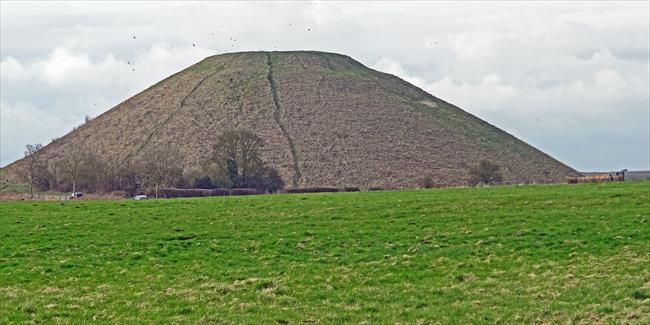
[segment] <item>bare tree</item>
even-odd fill
[[[89,188],[92,188],[96,192],[100,191],[102,185],[106,185],[103,181],[105,178],[105,174],[107,165],[101,154],[94,148],[87,148],[84,159],[84,164],[86,168],[84,168],[85,180]]]
[[[63,154],[64,158],[61,162],[63,171],[67,179],[72,185],[72,191],[74,194],[77,190],[77,186],[79,175],[86,157],[86,145],[82,142],[76,142],[71,145]]]
[[[61,175],[60,168],[60,161],[52,159],[48,161],[47,166],[47,188],[51,191],[56,189],[59,187]]]
[[[499,171],[501,167],[487,160],[483,160],[477,165],[469,168],[469,181],[470,185],[475,186],[481,183],[488,185],[495,183],[500,183],[502,180],[502,176]]]
[[[108,156],[110,157],[105,157],[104,162],[106,172],[104,186],[106,190],[112,191],[118,189],[122,189],[121,178],[121,170],[123,170],[122,161],[117,157],[112,157]]]
[[[181,159],[177,149],[168,143],[159,145],[144,152],[137,168],[137,173],[141,180],[143,186],[154,191],[155,197],[158,197],[160,189],[164,187],[172,187],[180,181],[182,177]]]
[[[25,169],[23,173],[23,177],[29,184],[30,194],[30,198],[33,198],[33,188],[38,179],[43,172],[45,168],[42,157],[42,151],[43,146],[39,143],[40,144],[27,144],[25,147],[24,158],[26,162]]]

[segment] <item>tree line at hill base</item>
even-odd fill
[[[157,197],[204,196],[211,191],[196,192],[192,196],[190,191],[172,193],[171,189],[217,190],[215,193],[233,193],[232,189],[246,189],[259,193],[273,193],[283,190],[285,185],[277,170],[266,164],[260,156],[265,142],[252,132],[247,130],[228,130],[218,136],[209,159],[190,172],[184,173],[180,163],[182,159],[171,143],[159,145],[145,149],[134,158],[105,157],[97,149],[81,142],[75,143],[66,150],[59,159],[46,161],[43,156],[43,145],[26,145],[25,162],[19,176],[30,186],[30,194],[35,189],[45,191],[106,193],[119,191],[130,196],[144,193]],[[469,169],[469,185],[474,186],[481,184],[496,184],[502,181],[499,166],[488,161],[482,161]],[[359,187],[347,187],[340,189],[328,187],[289,189],[285,192],[303,193],[312,192],[356,191]],[[434,181],[428,176],[420,181],[421,188],[434,188]]]

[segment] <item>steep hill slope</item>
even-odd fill
[[[244,52],[212,56],[159,82],[45,147],[45,153],[51,159],[60,159],[73,143],[84,141],[109,158],[126,162],[163,143],[173,143],[184,156],[184,169],[189,170],[207,158],[218,134],[229,128],[245,128],[253,131],[267,141],[263,158],[277,169],[290,187],[317,186],[361,186],[412,187],[428,176],[439,186],[463,185],[467,180],[467,168],[483,158],[501,164],[505,183],[561,181],[576,171],[503,131],[444,101],[437,98],[394,76],[369,69],[346,55],[317,52]],[[21,162],[6,167],[4,173],[9,176]]]

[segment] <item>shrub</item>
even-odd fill
[[[482,160],[479,164],[469,169],[469,183],[472,187],[482,183],[486,185],[500,183],[502,180],[502,176],[499,171],[501,167],[491,162],[486,160]]]
[[[209,176],[202,176],[194,180],[193,186],[194,188],[205,189],[212,189],[216,187],[212,180]]]
[[[420,183],[420,187],[428,189],[435,187],[435,185],[433,180],[430,176],[426,176]]]
[[[256,189],[260,192],[265,193],[274,193],[283,188],[284,188],[284,183],[276,170],[267,166],[263,166],[256,173],[256,174],[248,177],[243,180],[239,185],[243,188],[251,188]]]

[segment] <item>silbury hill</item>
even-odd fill
[[[209,57],[161,81],[46,146],[43,151],[48,159],[63,159],[63,153],[82,141],[113,161],[128,163],[163,143],[172,143],[183,156],[183,168],[187,171],[197,167],[208,158],[218,135],[228,129],[249,129],[265,140],[264,159],[278,170],[288,187],[334,186],[385,187],[415,187],[428,177],[437,186],[454,186],[467,184],[469,167],[485,159],[500,165],[504,183],[563,182],[566,177],[576,175],[576,171],[506,132],[392,75],[373,70],[347,56],[331,53],[302,51],[298,52],[253,52],[231,53]],[[18,161],[5,168],[5,175],[9,175],[24,162]]]

